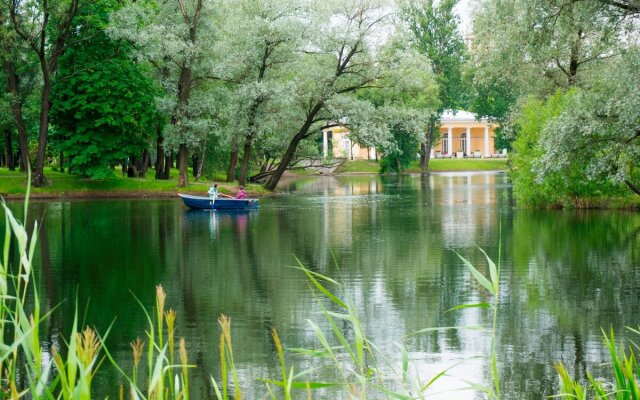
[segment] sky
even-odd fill
[[[480,0],[460,0],[458,4],[455,9],[456,13],[460,16],[461,21],[461,25],[460,30],[463,34],[467,34],[471,32],[472,24],[472,20],[473,10],[476,8],[477,4]]]

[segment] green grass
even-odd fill
[[[379,173],[380,169],[380,165],[379,161],[369,160],[356,160],[352,161],[347,161],[340,166],[336,169],[335,173]]]
[[[431,159],[429,163],[429,171],[433,172],[456,171],[483,171],[508,170],[507,159]],[[352,161],[347,161],[337,168],[335,174],[356,173],[379,173],[380,169],[380,165],[379,161],[367,160],[356,160]],[[418,159],[403,172],[408,173],[421,173],[420,165]]]
[[[445,171],[481,171],[504,170],[508,169],[507,159],[431,159],[429,163],[429,170],[434,172]],[[420,172],[419,162],[417,160],[406,172]]]
[[[118,169],[113,177],[108,179],[93,180],[51,170],[45,168],[45,175],[48,181],[48,185],[40,188],[32,188],[31,192],[34,196],[45,195],[64,196],[68,195],[83,196],[100,196],[106,193],[113,195],[131,195],[142,194],[155,195],[172,194],[179,191],[205,194],[210,184],[209,180],[204,178],[197,182],[190,174],[189,179],[189,185],[185,188],[179,188],[177,179],[178,175],[178,169],[172,169],[170,180],[154,180],[154,170],[149,171],[146,178],[131,178],[123,177]],[[0,169],[0,195],[19,196],[26,194],[27,184],[27,177],[25,173]],[[221,193],[230,194],[235,193],[238,183],[221,183],[219,189]],[[267,194],[267,192],[262,186],[250,184],[247,189],[251,196]]]

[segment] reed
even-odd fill
[[[148,327],[146,333],[147,343],[139,338],[131,343],[133,362],[133,369],[130,375],[122,369],[108,350],[104,345],[104,339],[101,340],[105,354],[127,383],[130,398],[137,400],[143,399],[164,400],[188,400],[190,396],[188,371],[194,366],[188,363],[188,357],[185,340],[181,337],[178,345],[179,363],[175,364],[174,355],[176,345],[175,340],[175,323],[177,316],[173,309],[165,310],[166,298],[166,293],[161,285],[156,285],[155,309],[151,312],[147,311],[142,303],[136,298],[147,319]],[[139,372],[141,362],[146,352],[147,376],[145,382],[141,382]]]
[[[560,387],[559,394],[554,397],[564,400],[585,399],[595,399],[636,400],[640,399],[640,366],[634,352],[640,349],[633,340],[626,348],[623,343],[617,341],[613,330],[607,332],[603,330],[602,335],[603,342],[609,353],[609,365],[613,377],[612,381],[597,380],[587,371],[587,382],[582,384],[571,376],[562,363],[558,362],[554,366],[560,378]],[[627,328],[630,333],[640,335],[639,329]]]
[[[488,368],[487,385],[474,384],[473,386],[480,391],[485,393],[488,399],[493,399],[498,400],[501,398],[496,345],[498,309],[500,297],[501,246],[501,241],[499,245],[498,265],[488,256],[484,250],[478,248],[486,258],[489,269],[489,277],[485,276],[472,265],[467,259],[456,253],[470,272],[476,282],[482,286],[492,297],[491,303],[483,302],[459,305],[451,310],[456,310],[468,308],[481,308],[490,310],[492,323],[490,333],[491,342],[489,352],[489,362],[490,368]]]
[[[3,200],[1,204],[5,215],[5,227],[4,244],[0,266],[0,392],[14,399],[18,399],[28,393],[31,399],[90,399],[92,379],[101,364],[100,355],[102,345],[95,330],[88,327],[81,332],[78,331],[77,307],[71,334],[66,342],[66,357],[63,357],[59,349],[53,348],[50,356],[46,355],[41,346],[40,327],[53,310],[43,314],[33,273],[33,257],[39,232],[37,222],[35,222],[30,236],[24,224],[17,220]],[[17,251],[17,265],[11,267],[9,255],[12,245]],[[27,197],[24,203],[24,219],[28,217],[29,189],[27,189]],[[27,299],[32,299],[29,306]]]

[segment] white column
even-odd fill
[[[453,145],[452,136],[452,127],[448,127],[448,150],[448,154],[446,155],[451,156],[452,154],[452,149]]]
[[[487,157],[489,156],[489,128],[487,124],[484,129],[484,156]]]
[[[322,131],[323,135],[323,157],[326,158],[327,158],[328,154],[328,134],[326,130],[324,130]]]
[[[470,127],[466,127],[466,147],[465,152],[468,157],[470,154],[470,144],[471,140]]]

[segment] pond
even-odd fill
[[[640,298],[640,214],[620,211],[530,211],[513,208],[507,176],[499,173],[450,173],[426,176],[377,177],[373,176],[309,177],[283,184],[281,194],[261,200],[260,210],[247,213],[188,211],[179,200],[114,200],[33,202],[30,215],[42,221],[36,273],[43,300],[48,308],[59,306],[46,325],[46,344],[64,347],[61,332],[67,332],[73,321],[76,293],[79,313],[84,323],[104,332],[112,325],[107,346],[128,371],[132,366],[130,344],[136,337],[145,338],[146,317],[137,299],[150,310],[154,303],[155,285],[161,284],[167,292],[167,305],[178,312],[177,336],[186,338],[191,363],[192,399],[215,398],[209,375],[220,377],[218,317],[223,313],[231,317],[236,361],[246,398],[260,398],[268,392],[258,379],[278,379],[280,371],[270,329],[276,328],[286,348],[319,348],[310,320],[331,334],[321,313],[324,302],[312,291],[306,274],[293,267],[299,264],[338,281],[356,306],[368,338],[397,361],[396,341],[407,347],[411,374],[426,382],[441,371],[451,368],[427,393],[434,399],[474,399],[479,397],[465,382],[486,383],[491,332],[491,313],[481,309],[450,310],[458,305],[492,299],[476,282],[455,252],[459,253],[487,274],[487,261],[479,247],[501,266],[496,342],[502,393],[504,399],[539,399],[555,393],[559,386],[553,363],[560,360],[578,377],[590,370],[597,376],[607,373],[599,365],[608,359],[600,330],[612,328],[623,338],[626,326],[637,327]],[[99,395],[116,396],[121,379],[106,362],[95,380]],[[322,363],[292,355],[289,360],[299,371]],[[334,372],[321,367],[311,375],[312,380],[330,380]],[[417,331],[438,327],[458,327],[451,329]],[[316,398],[341,398],[327,393]],[[20,203],[10,205],[19,214]]]

